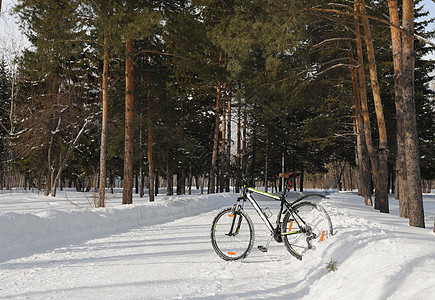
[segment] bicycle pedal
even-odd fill
[[[267,248],[263,246],[258,246],[258,249],[263,252],[268,252],[268,248]]]

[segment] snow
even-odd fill
[[[134,205],[121,206],[122,191],[107,195],[106,208],[92,209],[95,195],[66,190],[54,198],[31,192],[18,191],[0,193],[0,299],[257,299],[383,299],[431,299],[435,294],[435,235],[432,231],[435,217],[435,194],[424,194],[425,205],[426,229],[409,227],[407,220],[398,217],[398,202],[390,198],[390,214],[383,214],[363,205],[363,199],[351,192],[332,192],[321,202],[330,214],[336,234],[324,244],[298,261],[287,252],[283,244],[272,243],[267,254],[257,250],[257,245],[264,245],[268,238],[267,229],[251,207],[245,207],[254,222],[256,235],[254,249],[244,261],[225,262],[215,254],[210,242],[210,225],[219,210],[233,204],[237,194],[229,193],[210,195],[157,196],[155,202],[149,204],[147,198],[134,198]],[[260,206],[269,208],[275,214],[278,202],[261,199]],[[330,263],[335,264],[337,270],[329,272],[326,267]]]

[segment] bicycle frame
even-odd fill
[[[286,200],[286,189],[284,189],[283,193],[279,196],[272,194],[250,187],[244,187],[241,197],[237,198],[237,204],[235,205],[235,209],[238,209],[240,206],[243,210],[243,205],[239,205],[241,200],[245,201],[248,200],[262,220],[272,235],[276,238],[281,237],[280,229],[281,217],[283,214],[287,210],[293,214],[294,213],[291,206],[300,201],[308,197],[312,196],[316,196],[320,197],[325,198],[325,196],[318,194],[312,194],[304,195],[300,197],[294,201],[290,203]],[[256,194],[261,195],[274,200],[281,201],[281,206],[277,216],[276,223],[276,227],[274,227],[270,220],[265,214],[257,202],[253,197],[252,194]],[[230,233],[233,232],[234,226],[234,222],[233,224]],[[290,232],[286,234],[293,234],[299,232]],[[294,220],[298,223],[297,219]]]
[[[248,199],[248,200],[267,227],[271,233],[275,235],[276,233],[276,229],[272,224],[261,208],[257,202],[253,197],[252,194],[257,194],[279,201],[281,201],[281,208],[278,214],[277,219],[277,223],[280,223],[281,215],[283,210],[283,206],[286,201],[285,198],[285,194],[284,192],[282,196],[278,196],[253,188],[251,188],[250,187],[245,189],[244,194],[244,198]],[[277,225],[277,229],[278,228],[278,224]]]

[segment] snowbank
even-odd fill
[[[314,281],[304,299],[358,299],[362,297],[369,299],[433,299],[435,291],[435,277],[432,272],[435,268],[435,235],[432,231],[435,214],[435,200],[434,195],[425,195],[426,229],[408,226],[408,219],[398,218],[398,202],[390,197],[390,214],[383,214],[363,205],[361,199],[349,193],[340,193],[334,195],[327,205],[333,220],[336,234],[325,249],[319,249],[318,256],[321,251],[321,259],[314,255],[313,260],[323,261],[324,264],[331,261],[336,264],[337,271],[321,276]]]
[[[178,218],[192,216],[228,205],[234,202],[234,194],[215,194],[213,195],[203,195],[171,197],[161,197],[155,202],[94,209],[51,208],[42,212],[19,212],[8,212],[0,214],[0,262],[15,258],[20,257],[66,245],[78,243],[86,240],[123,232],[130,229],[148,225],[160,224],[172,221]],[[48,197],[39,197],[54,204],[65,200],[61,197],[55,199]],[[71,202],[69,207],[73,207]]]

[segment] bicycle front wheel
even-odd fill
[[[249,216],[243,211],[233,212],[233,208],[226,208],[217,215],[212,223],[211,232],[211,239],[212,245],[216,253],[224,260],[231,261],[246,258],[252,249],[254,242],[254,229],[253,224]]]
[[[291,211],[288,211],[283,220],[281,231],[283,241],[287,249],[292,255],[301,260],[303,255],[308,251],[315,249],[319,245],[326,241],[327,238],[333,235],[333,230],[331,221],[329,216],[323,207],[315,203],[307,201],[300,202],[291,207]]]

